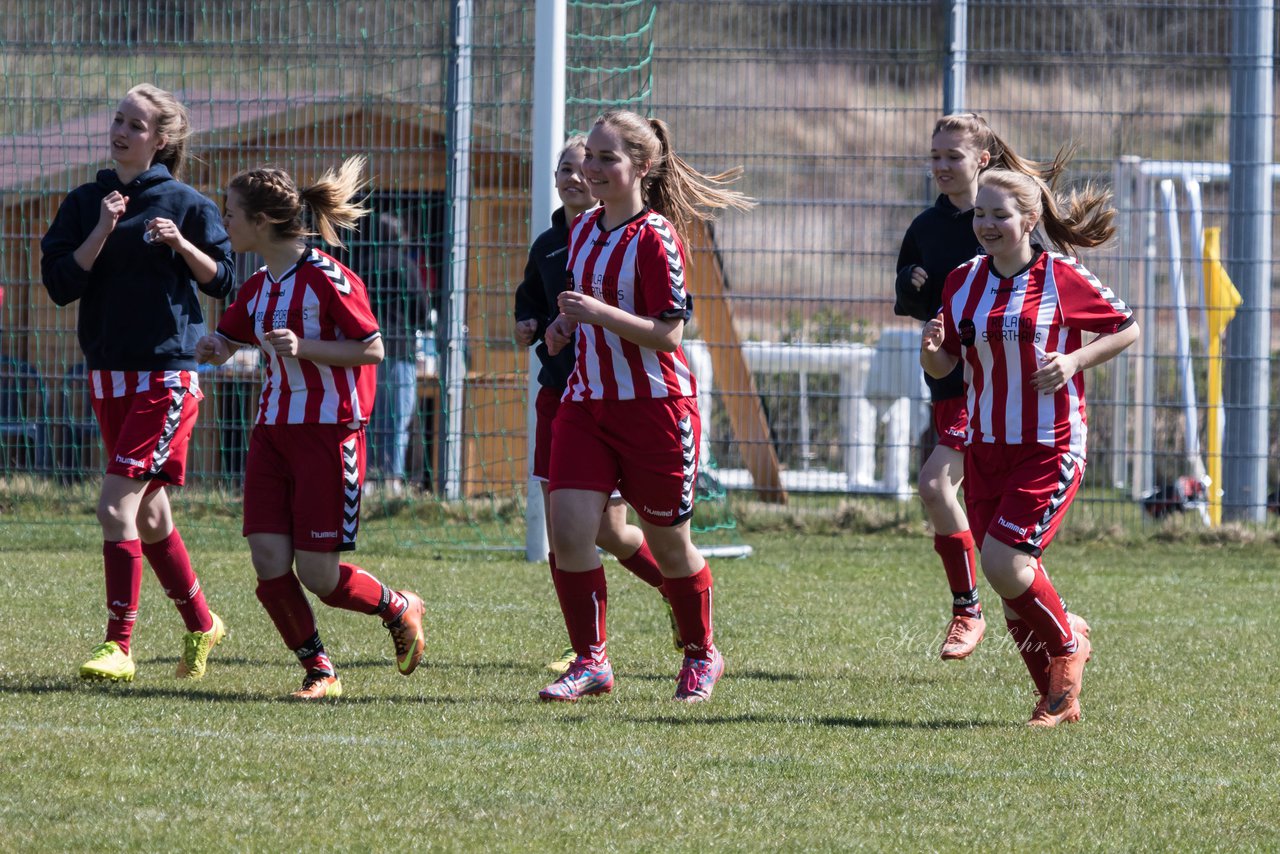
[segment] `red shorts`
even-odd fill
[[[145,390],[116,397],[92,398],[91,402],[102,434],[108,473],[138,480],[151,481],[146,491],[151,492],[167,484],[180,486],[184,483],[188,444],[198,415],[199,391],[182,387],[169,387],[154,382]]]
[[[657,526],[673,526],[688,520],[692,514],[699,451],[700,417],[694,397],[617,401],[566,401],[561,405],[554,424],[551,459],[550,490],[577,489],[608,493],[616,488],[639,516]]]
[[[354,550],[359,525],[360,503],[365,471],[365,431],[338,424],[298,424],[290,425],[256,425],[252,431],[245,470],[243,534],[267,533],[291,535],[294,548],[301,551],[326,552]]]
[[[957,397],[944,400],[933,401],[932,406],[933,425],[938,436],[937,444],[963,452],[966,446],[968,418],[967,413],[967,402],[965,397]]]
[[[975,540],[979,548],[987,535],[1034,557],[1039,557],[1054,537],[1082,481],[1085,460],[1069,452],[1034,443],[1015,445],[979,442],[968,446],[965,463],[965,507]]]
[[[552,424],[558,411],[563,390],[557,390],[547,387],[540,387],[535,402],[536,424],[534,457],[531,475],[535,480],[545,481],[549,479],[551,464]]]

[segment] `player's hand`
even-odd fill
[[[263,336],[263,345],[281,356],[297,358],[299,353],[299,339],[293,331],[287,328],[277,328],[266,332]]]
[[[597,323],[606,304],[595,298],[575,291],[565,291],[558,295],[558,305],[562,316],[578,323]]]
[[[1064,387],[1067,382],[1079,371],[1079,362],[1073,354],[1049,352],[1041,360],[1041,367],[1031,375],[1030,379],[1033,389],[1048,394],[1052,394]]]
[[[921,267],[917,265],[911,268],[910,275],[910,282],[917,290],[921,290],[927,282],[928,278],[926,271]]]
[[[514,339],[521,347],[528,347],[534,343],[537,329],[537,321],[534,319],[527,319],[516,322],[514,329]]]
[[[104,197],[100,205],[100,216],[97,227],[109,234],[115,229],[119,219],[124,213],[129,199],[117,191],[113,191]]]
[[[144,237],[148,243],[160,243],[177,250],[185,240],[177,226],[172,220],[162,217],[155,218],[146,220]]]
[[[555,319],[546,330],[545,339],[549,354],[553,356],[572,343],[578,323],[569,319],[562,314]]]
[[[934,317],[925,324],[922,331],[921,348],[922,352],[931,353],[936,353],[940,351],[945,337],[945,329],[941,317]]]
[[[198,340],[195,346],[195,359],[200,364],[204,364],[214,360],[221,356],[223,351],[222,339],[216,335],[205,335]]]

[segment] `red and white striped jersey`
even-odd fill
[[[195,399],[200,400],[203,396],[199,387],[198,377],[196,371],[180,370],[132,371],[90,370],[86,376],[92,398],[101,400],[124,397],[148,391],[153,387],[184,388],[195,394]]]
[[[685,290],[683,246],[669,220],[647,209],[619,227],[606,232],[599,223],[604,209],[598,208],[576,217],[569,236],[568,271],[573,289],[638,316],[688,320],[691,302]],[[641,347],[600,326],[585,323],[578,326],[575,342],[575,363],[563,400],[621,400],[690,397],[696,395],[696,384],[682,349],[667,353]]]
[[[283,356],[262,345],[263,335],[272,329],[288,328],[303,340],[372,340],[380,334],[362,279],[329,255],[313,248],[277,281],[264,266],[248,279],[217,325],[217,333],[240,346],[258,346],[266,356],[266,372],[255,423],[268,425],[334,423],[357,425],[367,421],[372,411],[376,385],[375,366],[344,367],[321,364],[309,360]]]
[[[1002,278],[993,270],[988,256],[978,256],[950,273],[943,289],[944,350],[963,360],[969,419],[969,442],[1017,444],[1037,443],[1085,457],[1087,433],[1084,373],[1078,371],[1061,390],[1051,394],[1038,393],[1030,386],[1030,376],[1038,370],[1046,353],[1071,353],[1083,346],[1082,333],[1116,333],[1131,320],[1132,310],[1075,259],[1039,249],[1029,266],[1012,278]]]

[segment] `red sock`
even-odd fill
[[[934,550],[940,555],[953,597],[953,614],[959,616],[978,617],[982,613],[977,591],[975,570],[976,564],[975,544],[971,532],[967,529],[950,535],[934,535]]]
[[[386,586],[371,574],[359,567],[351,564],[339,563],[340,576],[338,584],[332,592],[320,598],[327,606],[382,616],[387,623],[393,621],[402,614],[407,606],[404,596]]]
[[[703,568],[692,576],[684,578],[665,578],[663,590],[670,603],[681,638],[685,641],[684,652],[688,658],[708,658],[713,645],[712,604],[713,580],[709,565],[705,564]]]
[[[1014,642],[1040,695],[1047,696],[1049,689],[1049,679],[1048,670],[1050,658],[1045,644],[1036,638],[1028,623],[1020,619],[1011,619],[1006,617],[1008,631]]]
[[[652,587],[661,589],[664,579],[646,541],[642,541],[641,545],[634,554],[626,558],[619,557],[619,562],[634,575]]]
[[[305,669],[333,670],[319,637],[312,610],[301,585],[295,574],[290,572],[277,578],[266,580],[259,579],[256,591],[256,595],[276,627],[288,649],[293,651]]]
[[[556,569],[553,573],[554,584],[568,631],[570,642],[577,654],[600,662],[607,657],[606,640],[607,587],[603,566],[585,572],[567,572]]]
[[[1055,657],[1075,652],[1076,642],[1060,597],[1041,566],[1037,566],[1031,586],[1024,593],[1013,599],[1004,599],[1007,606],[1029,625],[1036,639],[1044,644],[1049,655]]]
[[[103,541],[103,553],[108,617],[105,641],[116,641],[125,653],[129,652],[132,631],[136,620],[139,602],[142,573],[142,552],[140,539],[122,541]]]
[[[213,628],[213,622],[197,577],[192,569],[188,552],[178,531],[175,527],[167,538],[152,544],[142,543],[141,551],[150,565],[166,594],[173,602],[182,617],[188,632],[208,632]]]

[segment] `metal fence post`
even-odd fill
[[[1272,198],[1273,40],[1274,10],[1271,0],[1237,0],[1233,3],[1232,23],[1229,214],[1227,268],[1244,301],[1227,333],[1225,362],[1224,517],[1231,521],[1264,522],[1267,503],[1268,423],[1270,392],[1269,374]]]

